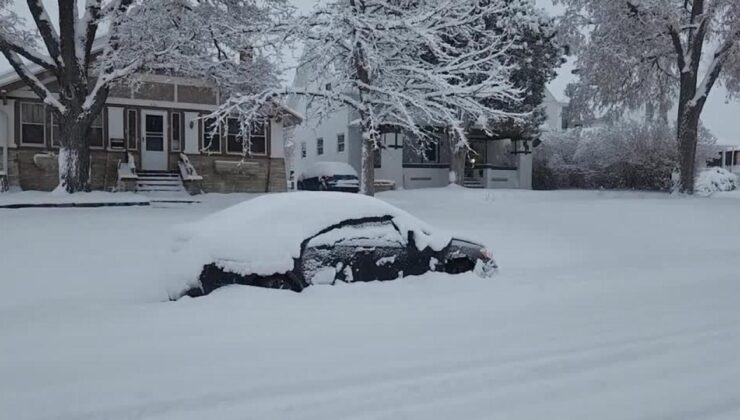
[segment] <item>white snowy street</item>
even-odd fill
[[[123,208],[0,210],[0,419],[24,420],[153,419],[537,419],[740,419],[740,195],[731,193],[705,198],[646,193],[581,191],[544,192],[447,188],[385,192],[378,196],[437,227],[486,243],[501,267],[498,275],[486,280],[471,274],[453,276],[435,273],[391,282],[310,287],[302,293],[246,287],[227,287],[201,298],[167,302],[168,275],[171,271],[173,226],[195,220],[251,195],[206,195],[202,204]],[[281,220],[264,220],[278,229]]]

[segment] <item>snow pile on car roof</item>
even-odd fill
[[[177,274],[186,277],[189,285],[196,281],[204,265],[215,262],[224,269],[235,273],[267,275],[286,272],[294,268],[294,258],[300,257],[301,243],[326,228],[346,220],[390,216],[404,238],[413,231],[417,248],[422,249],[429,247],[437,251],[444,248],[452,238],[445,232],[433,228],[402,210],[377,199],[363,195],[333,192],[292,192],[265,195],[236,205],[211,215],[200,221],[176,227],[176,251],[177,265],[182,271]]]
[[[301,174],[301,179],[338,175],[341,176],[353,176],[357,177],[358,175],[354,168],[349,164],[342,162],[335,162],[324,161],[320,162],[315,162],[304,170]]]

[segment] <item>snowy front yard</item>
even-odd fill
[[[445,189],[391,192],[379,196],[434,225],[488,244],[502,268],[494,279],[434,274],[394,282],[312,287],[301,293],[243,287],[223,288],[204,298],[165,302],[173,225],[199,218],[249,196],[206,196],[202,204],[163,207],[0,210],[0,419],[378,419],[738,419],[740,407],[740,196],[707,199],[633,193],[492,191]],[[279,228],[279,220],[264,220]]]

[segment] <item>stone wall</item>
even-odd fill
[[[189,159],[199,175],[203,177],[200,186],[204,192],[218,192],[222,193],[241,192],[251,192],[256,193],[263,192],[286,192],[287,186],[285,171],[285,163],[283,158],[265,158],[243,159],[238,156],[227,156],[189,155]],[[268,184],[268,171],[270,175]]]
[[[43,150],[23,149],[10,150],[9,157],[9,185],[18,186],[24,190],[31,190],[52,191],[58,184],[58,163],[55,156],[43,156],[47,153]],[[91,187],[95,190],[113,190],[117,184],[117,166],[119,161],[124,159],[124,153],[96,150],[91,152]]]
[[[209,192],[225,193],[240,192],[262,193],[267,192],[284,192],[287,188],[284,158],[265,158],[243,159],[238,156],[226,156],[190,155],[189,159],[203,180],[186,187],[190,193]],[[9,149],[8,167],[8,185],[26,190],[52,191],[58,184],[58,163],[55,156],[47,155],[44,150],[26,149]],[[115,190],[118,185],[118,161],[125,161],[125,152],[94,150],[91,154],[91,185],[93,190]],[[176,158],[172,158],[170,164],[176,168]],[[138,151],[133,154],[138,157]]]

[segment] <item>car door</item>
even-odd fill
[[[349,282],[381,280],[391,280],[402,276],[404,262],[407,258],[407,242],[388,216],[387,218],[370,218],[347,221],[334,226],[308,240],[305,244],[300,263],[304,279],[311,284],[323,284],[332,283],[337,280]]]

